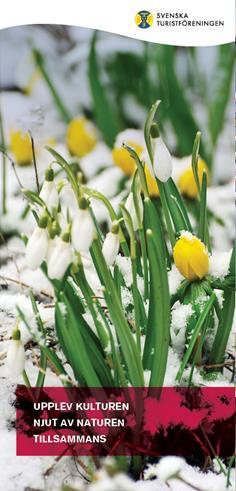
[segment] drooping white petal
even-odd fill
[[[94,224],[91,216],[88,210],[84,210],[80,209],[75,216],[72,226],[72,233],[71,231],[72,239],[72,244],[76,251],[81,252],[88,252],[92,243],[94,234]]]
[[[62,279],[67,269],[72,261],[72,253],[71,246],[68,242],[64,242],[61,238],[58,238],[57,242],[51,251],[48,261],[48,274],[49,278],[54,279],[58,279],[58,280]]]
[[[69,209],[72,214],[73,214],[77,206],[77,202],[75,194],[70,183],[66,183],[62,188],[60,192],[60,203],[63,209]]]
[[[47,181],[45,180],[39,195],[46,205],[49,211],[52,212],[53,210],[58,208],[59,198],[57,190],[54,181]]]
[[[22,340],[11,340],[9,346],[7,354],[6,363],[9,372],[14,376],[16,376],[21,375],[24,369],[25,365],[25,352],[24,347],[21,341]]]
[[[119,238],[118,234],[115,234],[111,232],[107,233],[107,234],[103,244],[102,251],[106,261],[107,265],[110,266],[115,262],[117,255],[119,251],[120,241],[119,243]]]
[[[154,160],[153,167],[155,175],[161,182],[165,182],[170,178],[172,171],[172,159],[168,149],[167,148],[161,137],[155,139],[154,158]]]
[[[133,227],[135,231],[138,230],[139,227],[138,220],[134,203],[134,197],[132,192],[131,191],[125,203],[125,206],[131,217],[133,225]],[[138,197],[138,204],[140,215],[141,220],[143,216],[143,205],[142,200],[140,194]]]
[[[33,233],[29,239],[26,248],[26,260],[28,265],[31,270],[36,270],[42,263],[46,257],[47,253],[48,245],[48,235],[47,230],[42,228],[36,227]]]

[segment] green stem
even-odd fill
[[[71,116],[69,112],[65,106],[55,87],[55,86],[50,77],[46,68],[45,63],[43,56],[41,52],[35,49],[33,49],[33,54],[35,62],[41,73],[50,91],[59,112],[62,118],[65,122],[67,124],[72,120]]]
[[[139,232],[141,248],[143,262],[143,266],[144,286],[144,300],[146,300],[148,299],[149,291],[149,280],[148,267],[147,250],[145,237],[143,228],[139,230]]]
[[[164,215],[167,229],[172,248],[174,247],[176,241],[175,237],[175,233],[173,228],[170,216],[166,198],[164,189],[164,185],[158,179],[158,185],[160,196],[161,201]]]
[[[132,290],[134,303],[135,321],[135,326],[137,345],[141,353],[141,340],[140,321],[139,302],[138,295],[137,274],[136,258],[132,258],[131,260],[132,268],[132,281],[133,279],[132,286]]]
[[[3,214],[7,214],[7,166],[7,161],[6,156],[4,151],[2,153],[2,210]],[[5,142],[4,131],[2,115],[1,108],[0,109],[0,129],[1,145],[3,149],[4,150],[5,150]]]
[[[31,384],[27,374],[25,370],[22,372],[22,375],[24,382],[26,386],[26,387],[31,388]]]
[[[112,221],[118,221],[118,218],[110,202],[103,194],[98,191],[93,190],[87,187],[88,186],[83,186],[82,188],[85,194],[89,195],[88,196],[103,202],[109,213],[109,215]],[[129,256],[129,249],[123,232],[121,226],[119,228],[119,235],[121,247],[123,252],[126,257]]]

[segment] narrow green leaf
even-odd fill
[[[228,289],[224,291],[223,300],[223,305],[220,322],[219,322],[216,334],[212,348],[210,356],[210,364],[219,363],[223,363],[225,355],[228,341],[232,327],[233,323],[235,307],[235,294],[234,290],[228,290]]]
[[[144,382],[140,355],[135,342],[125,315],[117,292],[115,288],[114,282],[108,269],[100,247],[99,242],[95,239],[91,248],[92,258],[96,261],[95,264],[99,277],[104,288],[104,295],[110,314],[113,323],[116,329],[121,349],[130,380],[133,386],[143,386]]]
[[[103,137],[108,146],[112,148],[116,136],[119,131],[119,126],[111,104],[107,97],[105,89],[103,85],[100,80],[99,66],[96,55],[96,32],[92,39],[90,52],[89,57],[89,80],[90,86],[93,102],[95,117],[96,122],[99,128],[103,135]]]
[[[218,56],[215,70],[215,74],[212,78],[210,87],[211,95],[211,101],[209,109],[209,128],[211,133],[212,145],[213,149],[216,144],[219,135],[223,127],[226,108],[230,96],[233,95],[233,91],[232,80],[234,68],[235,51],[233,42],[225,45],[218,46]],[[232,86],[232,92],[230,91]]]
[[[151,200],[146,198],[144,202],[144,222],[147,233],[147,242],[148,256],[150,267],[150,292],[147,331],[146,339],[144,349],[143,360],[144,368],[151,368],[150,386],[154,386],[161,387],[163,384],[167,361],[169,342],[170,320],[170,301],[168,281],[166,266],[165,245],[163,236],[161,232],[161,223],[156,209]]]
[[[163,102],[163,109],[168,113],[168,117],[174,130],[178,144],[178,150],[181,155],[186,155],[190,154],[194,137],[198,129],[191,107],[192,106],[191,102],[187,100],[186,93],[178,77],[176,67],[176,48],[173,46],[161,45],[156,50],[157,68],[159,73],[159,77],[161,84],[161,95]],[[206,155],[203,147],[202,152],[203,157]]]
[[[207,175],[204,171],[203,176],[200,196],[199,225],[199,232],[198,234],[200,239],[203,243],[207,244],[208,231],[207,216],[207,205],[206,201],[207,187]]]
[[[60,115],[65,122],[65,123],[69,123],[71,119],[71,116],[56,88],[48,72],[44,58],[42,54],[39,50],[35,49],[33,49],[33,54],[34,60],[42,75],[50,91]]]
[[[199,334],[202,327],[208,315],[214,304],[216,296],[215,293],[213,293],[206,304],[204,308],[204,309],[199,317],[194,329],[189,345],[185,353],[179,369],[176,378],[177,381],[180,382],[184,371],[193,351],[194,348]]]

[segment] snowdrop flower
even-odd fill
[[[168,457],[163,457],[160,461],[157,466],[157,474],[160,480],[164,481],[165,482],[172,478],[178,477],[178,476],[180,472],[183,468],[185,464],[185,460],[183,458],[172,456],[166,456]]]
[[[83,117],[79,117],[72,120],[69,124],[67,130],[67,137],[66,139],[68,148],[71,154],[80,158],[91,152],[95,146],[97,142],[98,135],[95,126],[89,121]]]
[[[31,164],[32,162],[33,155],[32,154],[32,148],[31,141],[30,137],[28,133],[25,133],[20,130],[18,131],[11,131],[10,136],[10,148],[14,156],[16,163],[20,166],[26,166]]]
[[[103,244],[102,251],[107,264],[109,266],[113,265],[116,259],[117,255],[119,251],[120,242],[119,239],[119,226],[117,222],[114,222],[112,226],[111,231],[107,233]]]
[[[72,242],[74,249],[78,252],[88,252],[92,243],[94,235],[94,230],[95,230],[93,221],[89,211],[87,207],[87,203],[81,203],[82,208],[77,211],[73,220],[71,233],[72,237]],[[83,202],[85,200],[82,198]]]
[[[21,335],[20,331],[17,326],[13,331],[12,335],[12,339],[9,344],[6,361],[6,363],[8,370],[13,376],[17,376],[21,375],[24,370],[25,364],[25,352],[23,344],[21,340]]]
[[[122,147],[123,143],[124,143],[133,148],[139,157],[143,151],[144,147],[144,141],[142,131],[133,129],[127,129],[124,131],[119,133],[117,136],[112,153],[113,159],[115,164],[122,169],[122,170],[127,176],[131,176],[134,172],[136,168],[135,160],[130,156],[129,151]]]
[[[45,178],[42,188],[39,195],[46,205],[49,211],[52,212],[53,210],[58,208],[59,200],[59,198],[57,190],[54,181],[54,173],[52,169],[51,168],[46,171]]]
[[[42,264],[46,257],[48,248],[48,233],[46,228],[47,226],[47,217],[43,215],[39,221],[39,225],[36,227],[28,241],[26,248],[26,260],[29,268],[34,271]]]
[[[209,267],[209,258],[207,250],[205,244],[199,239],[193,235],[189,232],[184,232],[177,241],[173,249],[173,255],[175,264],[177,268],[183,276],[187,279],[191,281],[201,279],[208,273]]]
[[[131,217],[133,225],[134,230],[137,231],[139,228],[138,218],[136,212],[134,201],[133,191],[132,193],[131,191],[125,203],[125,207],[129,213]],[[143,205],[142,200],[140,195],[138,195],[138,204],[140,216],[141,221],[143,217]]]
[[[71,245],[69,242],[69,234],[65,233],[62,237],[57,237],[55,242],[53,241],[48,258],[47,267],[48,265],[48,274],[49,278],[54,279],[61,280],[72,261],[72,254]]]
[[[63,209],[67,210],[68,209],[73,212],[76,208],[77,206],[77,202],[76,197],[71,185],[68,181],[64,180],[60,181],[59,185],[59,189],[58,189],[60,197],[60,203]]]
[[[154,152],[153,161],[153,168],[155,176],[162,182],[166,182],[171,176],[172,172],[172,159],[168,149],[167,148],[160,135],[158,130],[157,125],[153,125],[152,129],[153,133],[152,135],[153,139]]]

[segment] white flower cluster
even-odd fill
[[[70,184],[67,181],[59,183],[57,187],[54,178],[54,173],[51,168],[46,171],[46,176],[40,192],[39,197],[43,202],[44,210],[38,219],[38,223],[28,241],[26,249],[26,258],[29,269],[34,270],[41,266],[43,262],[46,262],[48,275],[50,279],[62,279],[70,265],[76,258],[76,254],[81,253],[88,253],[95,236],[95,225],[89,209],[89,203],[83,195],[77,198]],[[110,266],[114,263],[119,250],[119,225],[115,224],[105,238],[103,245],[102,251],[108,266]]]

